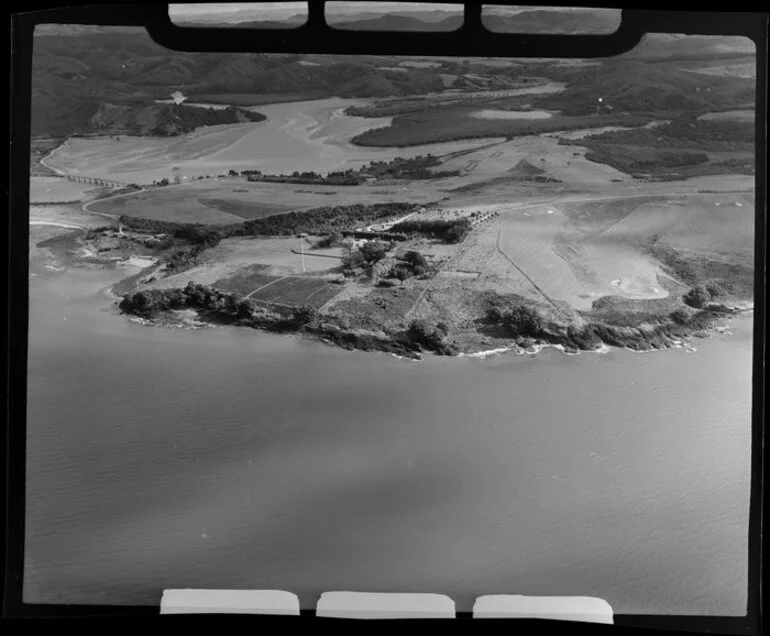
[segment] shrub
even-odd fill
[[[722,297],[726,294],[726,290],[724,286],[718,281],[714,281],[705,285],[705,289],[709,294],[712,300]]]
[[[300,325],[305,325],[313,321],[318,315],[318,310],[309,305],[303,305],[294,311],[294,321]]]
[[[669,314],[669,318],[675,323],[679,325],[684,325],[689,321],[690,315],[688,311],[682,308],[680,308],[673,311]]]

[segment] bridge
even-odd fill
[[[83,183],[104,186],[114,187],[118,188],[125,187],[129,184],[123,183],[108,179],[75,175],[67,175],[66,178],[71,181],[79,183]]]

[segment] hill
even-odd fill
[[[508,171],[508,174],[515,177],[521,177],[526,178],[541,175],[545,173],[545,170],[531,164],[525,159],[521,159],[513,168]]]
[[[561,78],[569,83],[562,93],[547,96],[537,100],[538,107],[559,110],[566,115],[577,116],[602,112],[650,114],[660,118],[685,112],[699,114],[711,111],[742,107],[755,101],[754,81],[747,78],[706,76],[682,70],[671,64],[649,63],[621,58],[614,58],[599,65],[581,68],[560,70]]]
[[[304,55],[204,53],[188,53],[168,50],[158,45],[142,30],[120,29],[120,38],[111,31],[98,28],[76,31],[76,36],[56,29],[42,32],[35,37],[32,85],[32,136],[63,136],[86,129],[102,103],[148,107],[154,100],[167,97],[173,90],[181,90],[193,100],[197,96],[239,94],[267,95],[365,97],[396,96],[440,90],[444,85],[437,69],[411,69],[407,72],[395,72],[367,59],[337,57],[312,66],[303,63]]]
[[[203,109],[172,104],[154,104],[143,106],[136,106],[102,103],[90,118],[84,132],[95,133],[124,134],[142,136],[174,136],[190,132],[201,126],[205,126],[262,121],[267,118],[262,114],[233,108],[218,110]]]

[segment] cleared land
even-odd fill
[[[576,330],[596,323],[634,329],[647,325],[671,325],[671,311],[688,319],[694,312],[681,298],[695,285],[720,282],[728,298],[750,301],[753,276],[753,180],[747,160],[753,150],[753,129],[747,124],[751,82],[689,72],[714,64],[689,60],[686,72],[669,61],[652,64],[614,60],[587,66],[537,63],[560,84],[540,80],[539,94],[527,89],[426,94],[379,101],[334,99],[263,106],[268,122],[200,132],[174,140],[74,140],[55,155],[82,168],[142,175],[193,175],[194,166],[215,170],[213,176],[90,204],[96,212],[150,219],[238,227],[226,235],[281,233],[292,238],[224,238],[211,230],[190,229],[216,238],[170,264],[175,274],[140,284],[139,289],[184,287],[191,280],[265,305],[313,306],[341,332],[357,329],[395,337],[415,319],[425,319],[430,329],[440,321],[460,350],[488,349],[511,340],[510,326],[488,316],[495,297],[510,305],[536,308],[548,325]],[[268,174],[331,170],[429,153],[442,159],[429,169],[454,176],[414,180],[370,175],[363,185],[341,186],[252,182],[241,176],[217,177],[231,169],[259,169]],[[396,236],[397,247],[380,254],[370,246],[346,262],[346,248],[311,249],[321,236],[300,239],[298,235],[351,230],[363,223],[378,231],[389,228],[389,216],[357,216],[331,207],[371,203],[416,203],[408,235]],[[432,231],[430,222],[458,215],[469,217],[473,229],[459,238]],[[461,71],[450,64],[453,85],[493,84],[492,74],[475,66]],[[393,76],[410,76],[418,68],[402,64]],[[285,212],[319,209],[313,219]],[[417,250],[424,260],[406,256]]]
[[[92,185],[73,182],[61,177],[33,177],[30,181],[30,204],[48,204],[60,202],[70,202],[85,201],[104,191],[104,188],[97,188]]]
[[[348,205],[358,203],[384,203],[397,200],[419,203],[427,203],[443,196],[437,188],[431,185],[418,188],[405,188],[405,184],[345,187],[257,182],[248,182],[245,177],[229,177],[216,180],[204,180],[191,183],[154,188],[141,194],[94,203],[91,208],[97,212],[179,222],[224,225],[286,212],[325,206]]]

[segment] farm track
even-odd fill
[[[269,282],[260,286],[245,296],[244,298],[249,298],[258,292],[264,289],[269,286],[286,279],[291,277],[287,275]]]
[[[552,305],[560,315],[567,317],[564,312],[559,306],[517,263],[510,258],[506,252],[502,250],[500,243],[501,229],[501,222],[498,226],[498,230],[495,245],[497,252],[501,254],[533,287],[535,289],[546,299],[548,303]]]

